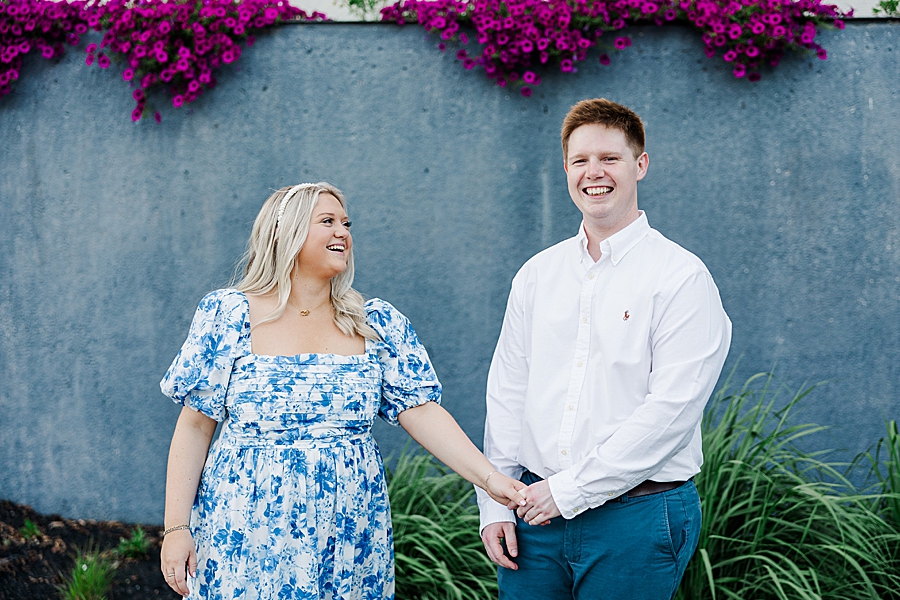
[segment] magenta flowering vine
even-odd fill
[[[64,52],[64,41],[77,46],[81,36],[91,30],[104,32],[100,43],[90,43],[86,49],[86,64],[108,69],[113,63],[110,57],[121,55],[124,64],[122,78],[133,86],[132,95],[136,104],[131,116],[134,121],[140,120],[145,112],[148,94],[155,88],[169,92],[176,108],[193,101],[216,84],[215,71],[223,65],[235,62],[255,40],[254,34],[268,27],[287,20],[321,21],[327,18],[321,12],[308,13],[281,0],[77,0],[72,2],[45,0],[0,0],[0,97],[11,92],[11,82],[19,78],[23,55],[36,48],[47,59],[61,56]],[[161,116],[157,110],[153,116],[159,123]]]
[[[476,56],[463,47],[455,53],[465,69],[479,67],[501,87],[511,84],[521,85],[521,94],[531,96],[533,87],[541,82],[537,67],[553,62],[564,72],[576,72],[576,63],[586,60],[589,48],[600,46],[599,62],[607,66],[611,61],[608,50],[623,50],[633,43],[628,36],[618,35],[609,43],[600,43],[602,34],[622,31],[630,23],[648,23],[687,22],[701,32],[707,57],[713,57],[721,52],[724,60],[732,65],[732,74],[758,82],[763,66],[776,66],[786,50],[813,51],[821,60],[827,57],[826,51],[815,41],[819,26],[844,27],[843,17],[852,16],[821,0],[402,0],[382,10],[382,20],[402,24],[416,19],[426,30],[440,35],[439,49],[445,51],[450,40],[469,45],[469,34],[460,27],[473,28],[480,51]]]
[[[22,66],[22,57],[33,50],[39,52],[46,60],[64,55],[66,43],[76,45],[80,42],[80,36],[87,33],[89,15],[85,9],[86,3],[80,0],[71,3],[61,2],[49,2],[45,0],[3,0],[0,4],[0,97],[11,93],[11,83],[19,78]]]
[[[324,20],[325,15],[317,12],[309,14],[281,0],[185,0],[170,2],[159,0],[109,0],[96,8],[96,17],[104,34],[100,45],[91,44],[86,48],[88,66],[96,61],[100,68],[107,68],[111,62],[104,52],[121,54],[126,62],[122,75],[124,81],[137,82],[132,94],[136,103],[131,120],[138,121],[145,111],[148,92],[155,88],[163,88],[171,94],[173,107],[178,108],[197,99],[204,91],[216,86],[215,69],[240,59],[243,44],[249,47],[255,42],[254,32],[286,20]],[[159,122],[161,116],[157,110],[153,117]]]

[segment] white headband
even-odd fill
[[[287,202],[302,188],[310,186],[317,186],[313,183],[302,183],[292,187],[283,197],[280,203],[277,215],[276,229],[280,226],[286,206]]]

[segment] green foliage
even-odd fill
[[[711,401],[703,422],[704,467],[695,480],[702,500],[703,524],[697,553],[689,565],[677,600],[821,600],[900,599],[900,438],[895,421],[888,424],[888,434],[870,458],[878,484],[873,489],[861,493],[846,478],[847,464],[827,460],[827,452],[808,452],[797,446],[813,446],[809,437],[826,429],[819,425],[793,423],[796,406],[813,388],[786,397],[771,375],[756,375],[734,394],[727,384]],[[479,524],[472,486],[426,455],[404,452],[388,478],[395,537],[398,599],[496,598],[496,570],[486,557],[478,535]],[[861,467],[856,461],[849,469]]]
[[[488,598],[497,597],[496,568],[486,556],[479,535],[479,521],[473,486],[426,454],[417,454],[404,451],[393,469],[388,471],[388,486],[394,532],[396,569],[396,596],[398,600],[413,599],[430,600]]]
[[[888,521],[893,524],[895,529],[900,530],[900,435],[896,421],[889,421],[887,425],[887,436],[879,441],[874,455],[866,454],[872,465],[872,470],[877,480],[876,510]]]
[[[362,21],[377,21],[380,17],[380,9],[388,4],[388,0],[345,0],[346,4],[352,13],[359,17]]]
[[[143,558],[148,554],[151,545],[144,530],[138,525],[132,532],[129,538],[120,538],[119,544],[115,551],[120,556],[124,558],[134,558],[136,559]]]
[[[807,452],[798,448],[797,443],[825,428],[811,424],[791,425],[789,417],[798,402],[813,389],[809,387],[792,396],[784,408],[776,409],[779,391],[770,374],[752,377],[737,394],[729,394],[727,387],[715,395],[704,418],[704,469],[695,479],[702,499],[703,525],[697,553],[689,566],[678,596],[681,600],[732,599],[844,599],[848,600],[900,598],[900,531],[881,516],[885,495],[859,493],[841,472],[846,465],[826,460],[826,452]]]
[[[20,533],[26,540],[39,537],[43,534],[42,533],[36,524],[32,520],[25,518],[24,526],[19,529]]]
[[[876,7],[873,8],[873,13],[877,15],[882,12],[886,16],[900,17],[900,0],[881,0]]]
[[[89,545],[86,549],[78,550],[75,559],[75,563],[70,575],[63,584],[57,587],[62,600],[105,600],[111,587],[114,573],[117,563],[106,554]]]

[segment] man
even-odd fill
[[[731,326],[709,272],[698,258],[652,229],[637,202],[637,186],[649,167],[641,119],[628,108],[602,98],[579,102],[566,115],[562,129],[562,147],[569,194],[584,217],[579,234],[535,255],[515,276],[488,380],[484,452],[499,471],[526,482],[526,505],[506,509],[479,493],[482,539],[489,557],[499,566],[500,598],[666,600],[673,596],[700,536],[700,502],[692,479],[702,464],[700,425],[703,410],[722,369],[730,343]]]

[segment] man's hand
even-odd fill
[[[510,556],[516,557],[518,553],[517,546],[517,540],[515,530],[515,524],[511,522],[497,522],[486,526],[481,533],[481,537],[488,556],[492,562],[500,566],[508,569],[517,570],[518,566],[507,557],[504,553],[501,541],[505,541],[506,547]]]
[[[552,496],[548,480],[540,480],[520,492],[526,499],[526,505],[515,506],[509,503],[508,508],[516,510],[519,517],[530,525],[539,525],[548,523],[550,519],[562,515]]]

